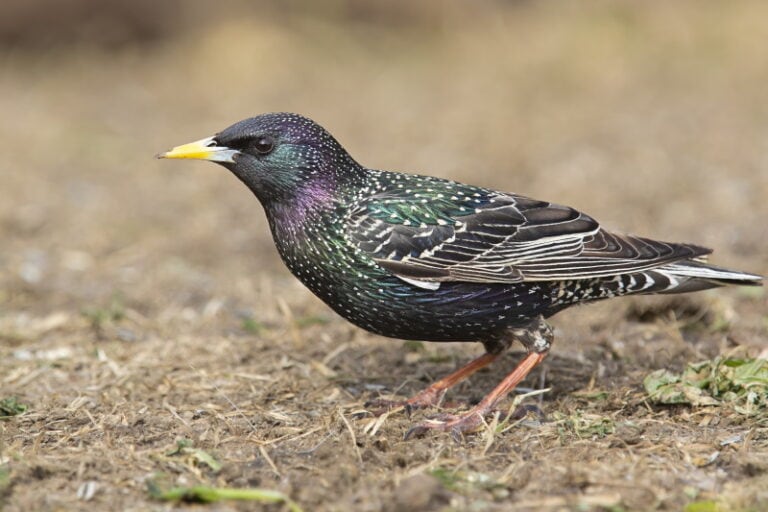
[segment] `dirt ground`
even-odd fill
[[[689,363],[731,354],[755,356],[768,351],[768,295],[761,289],[722,289],[683,297],[626,299],[572,309],[553,318],[557,336],[551,357],[525,383],[526,390],[552,388],[525,401],[544,412],[501,427],[494,425],[457,443],[444,433],[403,442],[405,430],[431,413],[391,414],[381,422],[364,414],[364,401],[381,396],[408,396],[481,352],[481,345],[410,343],[373,336],[349,325],[303,288],[278,261],[260,205],[234,177],[209,163],[154,161],[157,151],[212,134],[237,120],[265,111],[296,111],[326,126],[357,159],[368,166],[438,175],[572,205],[595,216],[611,229],[715,247],[713,262],[768,275],[768,22],[768,3],[689,2],[489,3],[468,14],[466,3],[431,3],[433,10],[347,15],[256,9],[198,19],[168,38],[104,47],[83,40],[46,48],[0,47],[0,163],[0,399],[15,398],[27,411],[0,421],[0,507],[4,510],[281,510],[286,505],[231,501],[202,505],[155,500],[148,487],[209,486],[281,491],[306,511],[509,510],[768,510],[768,410],[744,414],[728,404],[655,406],[642,386],[645,377],[658,368],[679,372]],[[475,402],[509,371],[521,354],[517,350],[449,393],[447,402]]]

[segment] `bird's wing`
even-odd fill
[[[503,283],[604,277],[652,268],[674,261],[693,258],[709,253],[708,249],[691,245],[661,242],[633,236],[613,234],[602,229],[594,219],[572,208],[519,196],[442,181],[429,182],[415,186],[399,184],[394,188],[369,197],[352,210],[346,220],[346,236],[381,266],[408,282],[429,283],[444,281],[486,282]]]

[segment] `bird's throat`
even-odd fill
[[[265,202],[264,206],[275,237],[284,236],[296,239],[304,238],[311,235],[309,228],[317,228],[319,224],[330,222],[328,218],[336,208],[336,202],[333,194],[324,187],[309,184],[287,201]]]

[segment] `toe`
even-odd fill
[[[420,437],[430,430],[435,430],[449,432],[455,441],[460,442],[463,438],[464,434],[478,431],[482,428],[483,422],[481,415],[476,412],[470,412],[462,415],[440,414],[433,417],[410,428],[405,434],[404,439],[407,440],[416,437]]]
[[[380,399],[374,399],[365,403],[364,406],[369,412],[375,416],[380,416],[385,413],[401,408],[406,408],[407,411],[408,404],[404,401]]]

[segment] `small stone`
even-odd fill
[[[442,487],[439,481],[434,477],[424,474],[420,474],[408,478],[402,481],[395,491],[395,512],[416,512],[432,510],[443,505],[447,505],[450,501],[451,493]]]

